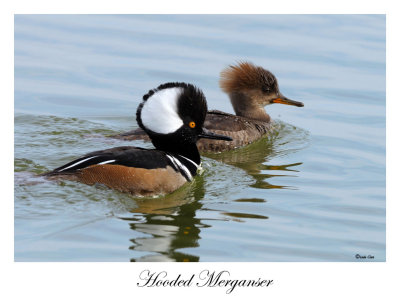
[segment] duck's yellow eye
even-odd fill
[[[196,125],[195,122],[191,121],[189,124],[190,129],[191,128],[195,128]]]

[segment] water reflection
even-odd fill
[[[265,164],[271,159],[275,158],[280,155],[286,155],[304,148],[308,143],[308,133],[305,131],[290,125],[278,121],[272,134],[259,140],[248,146],[235,150],[218,154],[206,154],[206,156],[239,168],[244,170],[255,179],[255,182],[249,186],[251,187],[265,189],[296,189],[286,185],[278,185],[270,182],[271,177],[284,176],[297,177],[298,168],[303,162],[288,163],[273,165]],[[267,173],[265,172],[282,172],[284,173]]]
[[[137,255],[131,259],[132,262],[139,261],[185,261],[196,262],[200,260],[199,256],[188,254],[178,251],[180,249],[198,247],[198,242],[201,228],[211,227],[202,223],[200,218],[196,218],[196,211],[202,207],[201,200],[205,194],[203,177],[201,175],[196,177],[194,181],[171,194],[160,198],[147,198],[136,200],[137,206],[129,211],[135,214],[140,213],[139,218],[123,218],[131,222],[129,224],[132,230],[146,235],[129,240],[134,244],[129,248]]]
[[[131,240],[132,244],[129,249],[133,251],[134,256],[130,261],[200,261],[200,256],[184,253],[182,249],[199,247],[200,232],[202,228],[209,228],[210,226],[202,223],[202,219],[196,217],[196,212],[201,209],[206,210],[201,202],[205,195],[205,178],[214,172],[210,172],[206,174],[197,176],[193,182],[186,185],[177,191],[164,197],[135,199],[135,206],[129,207],[130,212],[135,216],[123,219],[129,221],[130,228],[141,235]],[[296,176],[297,169],[301,162],[286,164],[271,165],[265,164],[272,157],[302,148],[307,141],[307,134],[303,132],[294,132],[293,127],[289,125],[278,124],[275,133],[270,136],[244,148],[229,152],[218,154],[210,154],[206,156],[244,170],[248,174],[256,180],[249,186],[257,188],[269,189],[273,188],[286,189],[290,187],[284,185],[277,185],[270,182],[271,178],[278,176]],[[269,216],[236,212],[229,212],[225,210],[213,210],[224,216],[223,220],[233,220],[241,223],[247,218],[265,220]],[[265,202],[264,199],[254,198],[254,202]],[[271,174],[271,171],[280,172],[280,174]]]

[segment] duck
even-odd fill
[[[228,95],[236,115],[217,110],[208,111],[205,119],[204,126],[211,131],[223,135],[231,137],[232,141],[201,139],[197,142],[197,146],[200,152],[205,153],[217,153],[231,150],[245,146],[259,139],[272,131],[274,124],[269,114],[265,111],[264,107],[271,104],[282,104],[300,107],[305,105],[301,102],[286,98],[280,91],[277,79],[273,73],[265,69],[250,62],[244,61],[228,67],[221,71],[219,83],[221,89]],[[110,137],[121,140],[140,140],[149,141],[150,139],[143,129],[137,129],[112,136]]]
[[[138,124],[151,140],[156,149],[148,149],[132,146],[126,146],[116,147],[89,153],[42,175],[46,178],[58,180],[62,179],[75,181],[90,185],[102,184],[112,189],[138,196],[154,196],[163,195],[173,192],[195,177],[201,165],[201,159],[196,143],[201,138],[216,140],[231,141],[230,137],[213,133],[204,127],[204,123],[207,112],[207,101],[202,91],[194,85],[181,82],[173,82],[163,84],[149,91],[143,98],[137,109],[136,118]]]

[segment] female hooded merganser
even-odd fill
[[[300,107],[304,106],[302,102],[291,100],[287,98],[280,93],[277,79],[271,72],[248,62],[242,62],[235,66],[230,66],[221,72],[220,82],[220,86],[224,92],[228,94],[236,115],[231,114],[216,110],[208,111],[205,121],[204,126],[211,131],[231,137],[234,140],[230,142],[222,141],[213,141],[206,139],[202,139],[197,142],[197,146],[201,152],[220,152],[234,149],[251,143],[260,138],[272,129],[272,122],[270,117],[265,111],[264,106],[274,103],[286,104]],[[113,136],[113,138],[127,140],[150,140],[143,130],[137,129],[132,131]]]
[[[144,95],[143,101],[138,107],[136,115],[138,125],[147,133],[156,149],[146,149],[127,146],[98,151],[87,154],[44,175],[49,178],[61,178],[83,182],[90,185],[100,183],[117,190],[135,195],[153,195],[166,194],[174,191],[193,178],[196,174],[201,162],[196,143],[199,137],[223,140],[233,140],[229,137],[215,134],[207,130],[203,126],[207,111],[206,99],[199,89],[190,84],[180,83],[166,83]]]

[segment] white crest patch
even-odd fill
[[[165,134],[173,133],[183,125],[183,121],[178,114],[177,104],[179,96],[183,93],[183,88],[178,88],[169,88],[158,91],[148,98],[141,111],[141,121],[145,127],[154,132]]]

